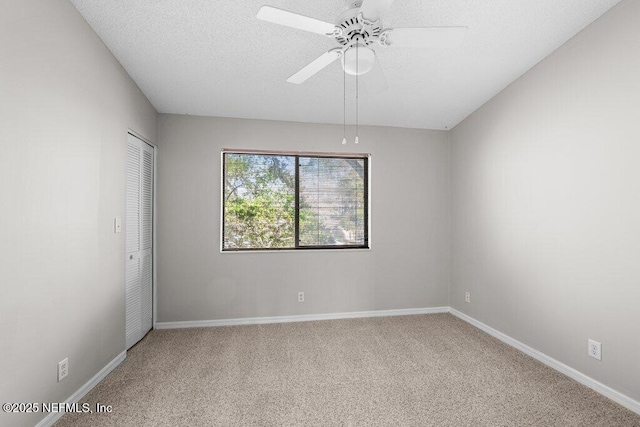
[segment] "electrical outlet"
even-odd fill
[[[304,302],[304,292],[299,292],[298,295],[298,302]]]
[[[65,359],[59,362],[58,365],[58,382],[62,381],[68,374],[69,371],[68,358],[65,358]]]
[[[588,355],[596,359],[601,361],[602,359],[601,347],[601,343],[595,341],[590,339],[588,339]]]
[[[470,292],[465,292],[465,302],[470,303],[471,295],[470,297]]]

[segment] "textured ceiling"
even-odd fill
[[[261,21],[255,18],[259,8],[266,4],[333,23],[345,6],[345,0],[109,0],[70,0],[102,39],[159,112],[165,113],[343,124],[343,74],[338,60],[300,86],[286,83],[288,77],[337,44],[329,38]],[[380,62],[390,88],[378,95],[361,95],[359,124],[435,129],[451,128],[617,3],[618,0],[397,0],[383,19],[383,27],[466,26],[470,28],[462,47],[455,49],[408,49],[375,47]],[[348,78],[347,122],[354,123],[353,77]]]

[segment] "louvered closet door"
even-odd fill
[[[152,327],[153,262],[153,188],[154,152],[152,147],[132,135],[129,135],[127,149],[126,233],[126,344],[128,349],[140,340]]]

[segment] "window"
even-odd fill
[[[271,153],[224,150],[223,155],[223,198],[222,219],[223,251],[269,250],[286,249],[331,249],[368,248],[368,155],[335,155],[311,153]]]

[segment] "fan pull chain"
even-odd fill
[[[342,145],[346,145],[347,142],[346,137],[346,71],[343,66],[343,136]]]
[[[358,108],[359,88],[358,84],[359,78],[359,72],[358,68],[359,64],[359,43],[356,43],[356,121],[356,131],[355,144],[359,144],[359,140],[358,136],[359,134],[358,121]]]

